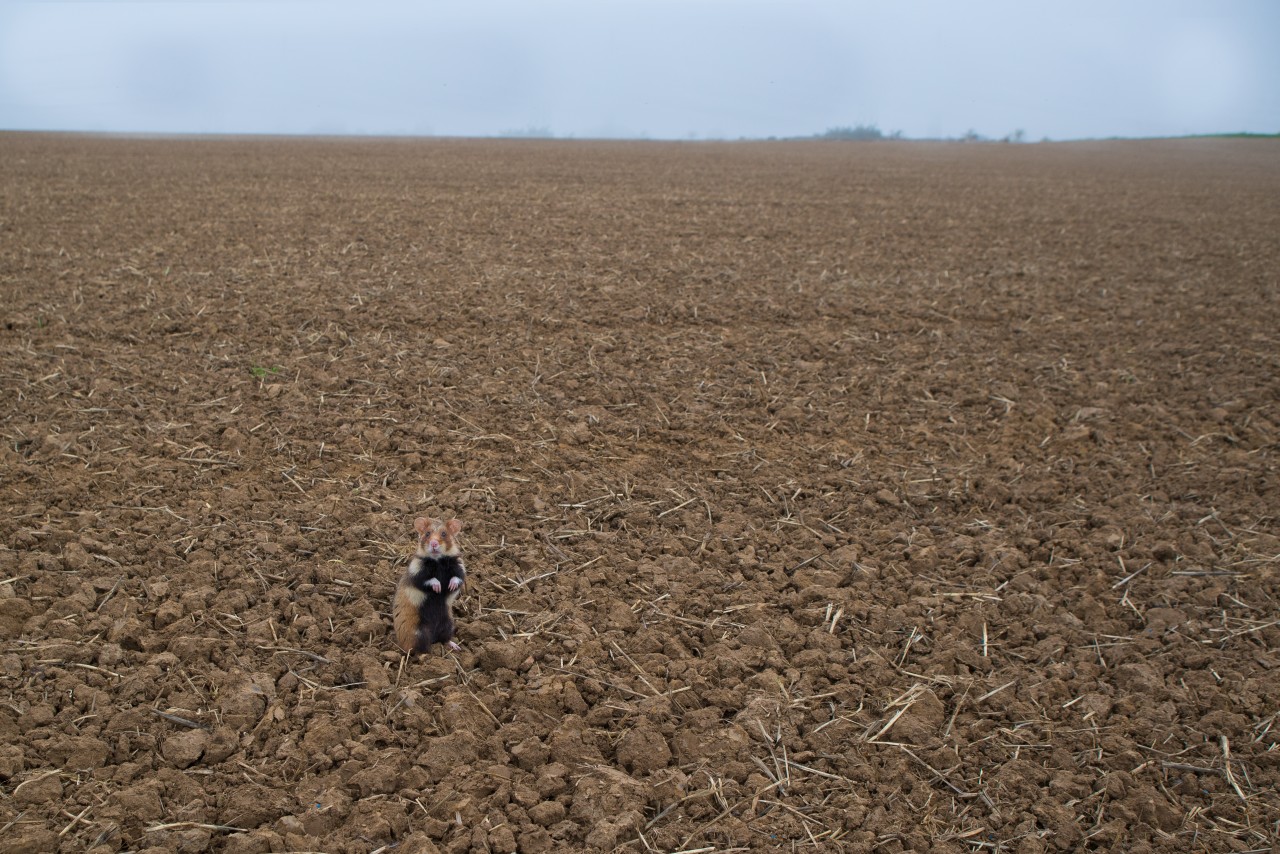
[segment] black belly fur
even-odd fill
[[[453,639],[455,632],[455,624],[452,618],[447,601],[443,595],[429,594],[419,608],[419,625],[416,652],[427,652],[432,643],[447,643]]]
[[[416,558],[420,563],[418,571],[411,576],[413,585],[425,595],[418,609],[419,625],[416,652],[426,652],[433,643],[447,643],[454,638],[455,626],[451,612],[451,599],[456,597],[456,591],[449,591],[449,582],[453,577],[466,578],[462,562],[457,556],[444,556],[440,558]],[[434,578],[440,585],[440,593],[435,592],[428,583]]]

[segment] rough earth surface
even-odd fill
[[[886,852],[1273,851],[1280,840],[1280,482],[1280,143],[1269,139],[1019,145],[206,139],[163,140],[3,134],[0,149],[0,852],[450,852],[833,850]],[[420,514],[458,515],[471,579],[457,610],[461,651],[407,659],[391,643],[388,604]]]

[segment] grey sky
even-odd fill
[[[1280,3],[1273,0],[1118,0],[1049,3],[1035,0],[885,0],[880,3],[831,0],[585,0],[436,2],[259,0],[31,2],[0,0],[0,128],[137,132],[326,133],[490,135],[534,127],[577,137],[642,135],[664,138],[809,135],[836,126],[871,124],[912,137],[961,135],[970,129],[996,138],[1022,128],[1030,139],[1280,131]]]

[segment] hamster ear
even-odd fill
[[[461,521],[456,518],[452,518],[446,523],[445,527],[449,534],[453,536],[459,533],[463,526]]]
[[[419,535],[426,535],[431,528],[432,522],[429,518],[421,517],[415,520],[414,526]]]

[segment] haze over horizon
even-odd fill
[[[837,127],[867,125],[913,138],[1023,135],[1026,140],[1280,132],[1280,4],[1263,0],[1088,2],[1047,6],[999,0],[962,5],[936,0],[907,0],[893,4],[800,0],[794,3],[719,0],[519,3],[512,0],[483,0],[469,4],[279,0],[73,0],[66,2],[17,1],[0,4],[0,129],[133,133],[332,134],[494,136],[518,134],[679,139],[809,136]]]

